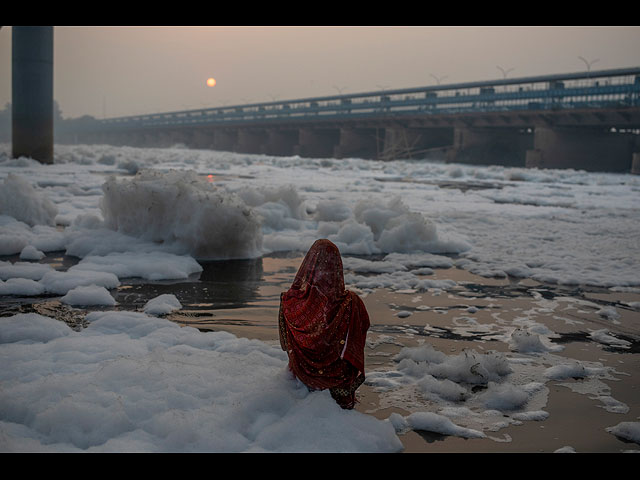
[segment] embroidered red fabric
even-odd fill
[[[337,246],[328,240],[322,239],[315,242],[305,257],[290,289],[282,294],[279,315],[281,346],[289,355],[289,367],[297,378],[312,390],[331,389],[335,399],[345,408],[351,408],[355,402],[355,391],[364,379],[364,349],[367,331],[370,325],[369,317],[363,302],[356,294],[345,289],[341,256]]]

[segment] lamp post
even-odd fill
[[[437,84],[440,85],[441,81],[448,77],[446,75],[444,76],[438,77],[433,74],[430,74],[431,77],[435,79]]]
[[[592,65],[600,60],[599,59],[595,59],[591,61],[587,61],[584,57],[580,56],[577,57],[577,58],[583,61],[585,64],[587,68],[587,72],[590,72],[591,68],[591,64]]]
[[[513,71],[515,69],[513,68],[505,69],[500,66],[496,66],[496,68],[500,70],[503,74],[503,78],[506,79],[509,72]]]

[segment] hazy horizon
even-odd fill
[[[318,26],[264,27],[221,26],[201,27],[70,27],[54,27],[54,97],[66,119],[89,115],[100,118],[329,95],[452,83],[570,72],[640,66],[640,27],[432,27],[428,26],[350,27],[322,27]],[[11,101],[11,26],[0,28],[0,109]],[[206,85],[210,77],[217,79],[214,88]]]

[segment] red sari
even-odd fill
[[[281,295],[279,322],[281,347],[288,353],[290,370],[311,390],[329,389],[334,399],[344,408],[352,408],[355,404],[355,392],[364,380],[364,349],[367,331],[370,324],[368,314],[363,302],[355,293],[345,290],[341,257],[338,248],[328,240],[317,240],[306,255],[289,290]]]

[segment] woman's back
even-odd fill
[[[352,408],[355,403],[355,391],[364,380],[364,348],[369,322],[369,317],[363,302],[355,293],[345,290],[341,256],[337,247],[331,241],[322,239],[315,242],[305,257],[289,290],[281,295],[279,322],[281,347],[289,354],[289,368],[310,390],[330,389],[332,395],[343,408]]]

